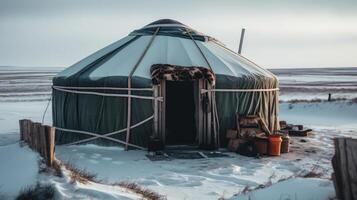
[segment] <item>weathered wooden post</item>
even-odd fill
[[[45,126],[41,124],[39,134],[40,151],[41,152],[39,152],[41,156],[45,158],[47,160],[46,152],[47,146],[46,138],[45,137],[46,131]]]
[[[46,162],[47,166],[52,166],[55,156],[55,127],[47,126],[48,125],[44,126],[45,131],[45,135],[46,151],[45,156],[46,154]]]
[[[20,120],[19,121],[20,135],[20,140],[23,141],[24,140],[24,136],[25,128],[26,120],[24,119]]]
[[[21,119],[23,120],[19,120],[20,136],[20,140],[27,142],[28,140],[30,129],[31,123],[32,123],[31,120],[25,119]]]
[[[39,136],[40,128],[41,124],[36,122],[34,124],[33,122],[32,135],[32,146],[33,150],[37,150],[35,151],[39,152],[39,145],[40,147],[39,140]]]
[[[34,124],[35,123],[31,122],[29,127],[28,142],[27,142],[29,147],[32,149],[33,149],[33,140],[34,130],[35,132],[34,128]]]
[[[335,150],[335,154],[332,160],[332,163],[334,171],[332,177],[334,184],[336,192],[336,198],[343,200],[357,200],[357,139],[347,138],[334,138]]]
[[[24,136],[24,140],[27,144],[29,141],[29,139],[32,125],[32,121],[30,120],[26,120],[24,126],[25,126],[24,129],[24,134],[23,132]]]

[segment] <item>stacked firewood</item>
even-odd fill
[[[271,134],[265,125],[265,123],[261,120],[262,119],[258,116],[253,115],[240,117],[237,114],[237,129],[233,130],[234,129],[227,130],[227,132],[226,136],[229,140],[228,145],[228,149],[233,152],[237,152],[241,148],[248,148],[244,150],[248,150],[253,147],[253,145],[249,145],[253,142],[254,138]]]

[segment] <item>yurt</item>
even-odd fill
[[[249,60],[229,49],[216,39],[196,31],[189,27],[177,21],[166,19],[162,19],[149,24],[140,29],[134,31],[122,39],[96,52],[57,74],[53,80],[53,124],[56,128],[56,144],[69,144],[92,143],[105,146],[120,145],[130,148],[146,149],[151,138],[157,138],[165,145],[191,145],[203,148],[215,149],[227,145],[226,130],[236,128],[236,116],[257,115],[262,119],[271,131],[279,129],[278,120],[278,79],[271,73]]]

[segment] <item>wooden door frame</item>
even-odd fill
[[[202,79],[198,79],[194,87],[194,91],[196,96],[197,101],[195,101],[195,115],[196,121],[195,119],[197,145],[204,145],[212,143],[211,139],[212,131],[212,120],[211,113],[212,111],[208,112],[204,112],[202,103],[203,95],[205,94],[201,94],[201,89],[211,89],[211,85],[209,84],[207,80]],[[154,101],[153,108],[154,106],[154,119],[153,132],[153,136],[159,138],[166,144],[166,102],[166,80],[161,80],[159,85],[154,85],[154,97],[162,97],[162,101]],[[206,93],[210,103],[212,97],[210,93]],[[211,106],[211,103],[208,104]]]

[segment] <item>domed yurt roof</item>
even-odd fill
[[[122,39],[96,52],[63,71],[58,74],[55,78],[54,83],[60,85],[64,84],[60,80],[77,77],[86,72],[84,78],[88,81],[94,81],[108,77],[128,76],[135,66],[136,68],[132,75],[134,77],[139,77],[149,79],[151,78],[150,67],[155,64],[167,64],[187,67],[198,66],[211,69],[217,75],[221,75],[251,79],[271,79],[275,82],[277,80],[273,74],[238,54],[230,50],[221,43],[213,38],[198,32],[183,24],[177,21],[169,19],[163,19],[151,23],[140,29],[134,31]]]

